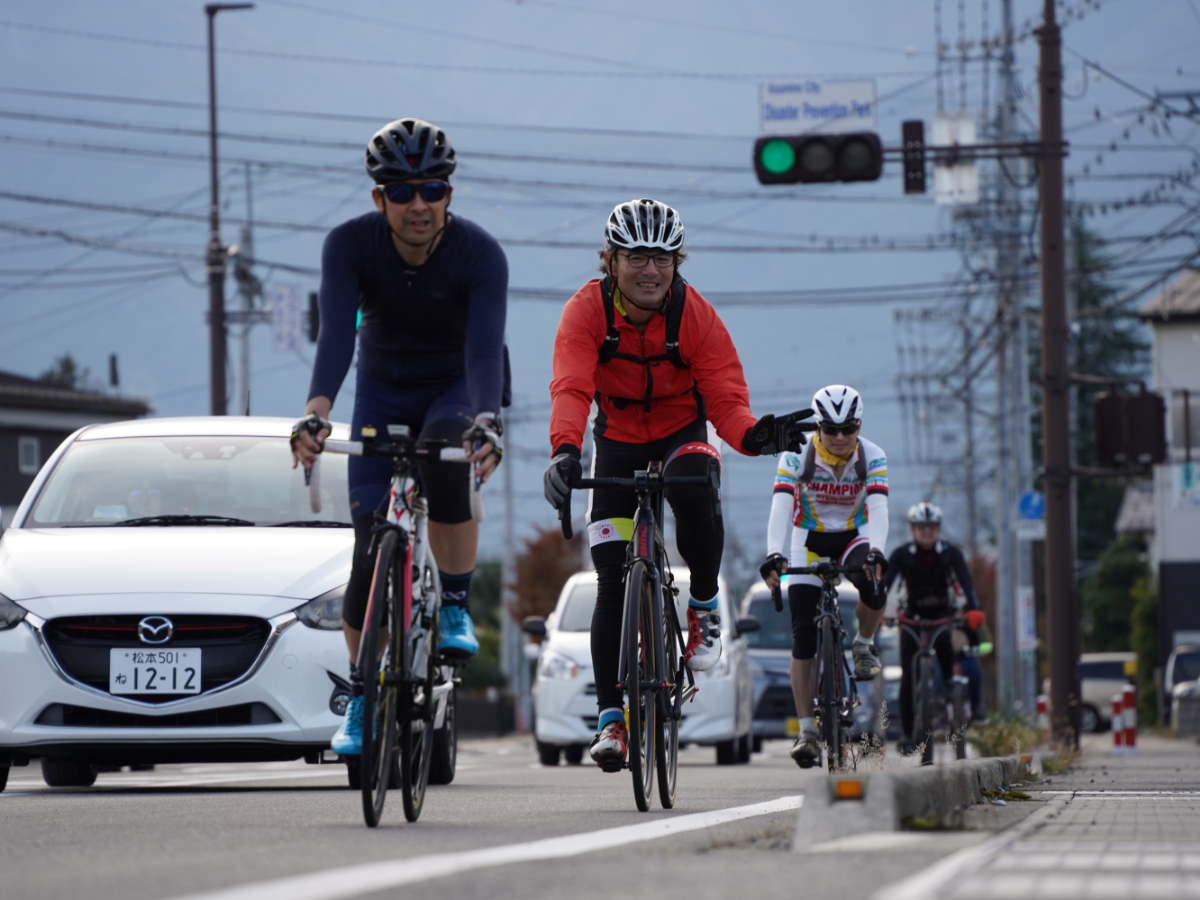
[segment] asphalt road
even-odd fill
[[[787,757],[785,742],[769,742],[749,765],[717,767],[712,749],[690,748],[681,754],[677,806],[671,811],[636,812],[629,774],[607,775],[589,765],[548,769],[537,764],[531,740],[525,738],[461,741],[457,779],[449,786],[430,788],[420,822],[406,824],[398,795],[390,797],[379,829],[363,825],[359,794],[347,789],[342,766],[307,766],[302,763],[160,767],[152,772],[102,773],[93,789],[48,789],[37,766],[13,769],[6,792],[0,794],[0,895],[6,900],[57,898],[157,900],[209,893],[214,900],[297,900],[347,896],[426,898],[560,898],[665,897],[792,898],[820,891],[843,900],[868,897],[879,888],[981,838],[981,834],[909,835],[902,848],[845,842],[806,853],[791,852],[797,799],[820,773],[800,770]],[[774,802],[774,811],[736,810]],[[312,876],[342,867],[357,868],[321,878]],[[300,885],[279,880],[309,875]],[[573,836],[552,845],[529,843]],[[694,814],[733,809],[701,819]]]

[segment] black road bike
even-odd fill
[[[811,566],[787,568],[787,575],[813,575],[821,580],[821,595],[814,621],[817,628],[817,647],[815,657],[817,665],[814,705],[817,728],[825,757],[825,763],[830,772],[837,772],[847,765],[853,737],[853,711],[859,703],[854,672],[844,650],[850,646],[851,637],[846,630],[839,608],[837,586],[841,576],[862,573],[862,566],[843,566],[827,558],[819,558]],[[772,594],[777,610],[782,610],[782,591],[777,587]]]
[[[326,440],[322,451],[389,459],[393,466],[390,494],[376,516],[371,549],[375,563],[358,660],[363,690],[363,744],[357,767],[351,762],[350,781],[361,789],[365,822],[370,828],[379,824],[388,790],[400,788],[406,820],[414,823],[421,814],[428,783],[449,783],[454,774],[456,747],[454,724],[454,667],[465,661],[437,654],[441,590],[437,564],[429,547],[427,506],[416,471],[418,461],[467,462],[463,448],[447,446],[445,441],[414,441],[407,426],[389,426],[387,441],[376,440],[376,429],[362,428],[362,442]],[[319,479],[314,468],[309,484],[313,510],[320,512]]]
[[[944,691],[939,689],[938,676],[939,666],[935,649],[936,642],[942,634],[961,626],[962,620],[956,616],[928,620],[910,616],[902,612],[894,622],[917,642],[918,650],[914,655],[910,676],[912,680],[913,724],[912,741],[921,751],[921,765],[933,765],[937,733],[947,733],[953,739],[957,758],[966,759],[967,751],[964,735],[970,718],[967,709],[968,679],[957,671]]]
[[[627,698],[629,747],[627,767],[631,770],[636,803],[639,811],[649,811],[657,769],[659,799],[664,810],[674,807],[679,744],[678,737],[683,704],[696,692],[694,677],[683,661],[687,642],[679,623],[673,583],[661,528],[664,489],[678,485],[709,485],[715,507],[719,502],[719,479],[715,465],[708,476],[663,476],[661,462],[652,462],[645,471],[635,471],[632,478],[584,478],[575,487],[582,489],[613,489],[633,491],[638,500],[625,569],[625,597],[618,673]],[[564,537],[572,538],[570,496],[558,511]]]

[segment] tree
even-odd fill
[[[1141,535],[1127,534],[1117,538],[1101,554],[1097,571],[1083,581],[1081,595],[1082,626],[1081,631],[1082,647],[1085,652],[1121,651],[1130,650],[1131,622],[1135,601],[1134,586],[1151,576],[1146,560],[1146,546]]]
[[[1131,649],[1137,653],[1137,684],[1139,703],[1139,724],[1150,725],[1157,723],[1159,713],[1157,700],[1160,681],[1156,676],[1159,657],[1158,616],[1158,591],[1157,580],[1148,573],[1133,583],[1131,591],[1133,602],[1129,625]]]
[[[56,386],[79,390],[83,388],[90,379],[91,374],[88,368],[79,368],[71,355],[67,354],[56,360],[55,365],[41,374],[38,379],[41,382]]]
[[[536,536],[525,540],[525,552],[517,559],[517,600],[512,614],[518,622],[531,615],[547,616],[552,612],[562,588],[570,576],[581,569],[582,536],[577,534],[569,541],[564,540],[557,529],[538,528]]]

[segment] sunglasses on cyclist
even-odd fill
[[[837,425],[828,423],[822,423],[820,427],[822,433],[830,436],[843,435],[849,436],[855,434],[859,429],[860,423],[856,422],[852,422],[841,425]]]
[[[442,201],[447,195],[450,187],[447,182],[439,181],[432,181],[416,184],[406,182],[399,182],[382,185],[380,189],[390,202],[401,204],[408,204],[414,199],[418,191],[425,202],[434,203]]]

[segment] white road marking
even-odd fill
[[[116,780],[101,780],[94,786],[99,789],[144,788],[178,788],[201,787],[222,784],[285,780],[304,780],[328,777],[336,777],[344,781],[347,777],[344,770],[338,770],[330,766],[331,771],[300,771],[284,773],[253,774],[249,773],[186,779],[140,778],[131,778]],[[9,787],[26,788],[41,788],[23,792],[27,794],[41,794],[51,790],[40,780],[23,780],[9,783]],[[0,793],[0,797],[17,796],[6,792]]]
[[[674,835],[759,816],[797,809],[802,805],[803,796],[788,796],[763,803],[672,817],[643,823],[560,837],[453,853],[436,854],[343,867],[185,896],[175,900],[336,900],[483,868],[537,860],[563,858]]]
[[[887,832],[878,831],[860,833],[807,846],[800,851],[806,854],[843,851],[862,852],[881,850],[886,850],[939,840],[943,836],[917,832]]]

